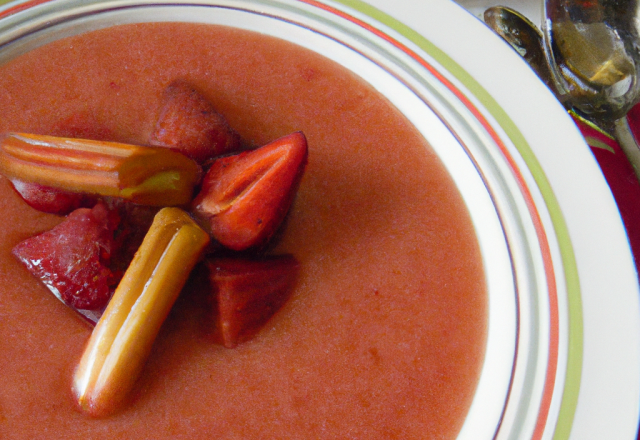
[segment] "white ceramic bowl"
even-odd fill
[[[191,21],[235,26],[292,41],[344,65],[384,94],[415,126],[431,144],[457,184],[475,225],[484,263],[489,295],[488,337],[483,367],[477,391],[459,439],[540,439],[635,438],[640,400],[640,333],[637,280],[621,221],[604,179],[571,120],[516,55],[470,15],[449,0],[383,2],[291,0],[266,1],[112,1],[62,0],[13,2],[0,8],[0,63],[55,39],[119,23],[146,21]]]

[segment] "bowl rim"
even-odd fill
[[[512,196],[517,186],[520,200],[529,216],[522,227],[530,241],[537,241],[539,246],[531,257],[535,261],[523,263],[523,267],[534,270],[533,279],[516,280],[518,311],[517,358],[511,383],[511,391],[496,438],[507,438],[515,432],[531,431],[531,438],[539,438],[554,433],[561,438],[571,432],[580,397],[579,393],[586,383],[581,380],[585,338],[582,306],[585,277],[581,259],[584,252],[575,239],[575,220],[567,213],[567,203],[557,197],[559,183],[547,179],[550,172],[547,159],[538,147],[539,140],[531,140],[528,135],[529,125],[512,117],[514,111],[505,111],[502,96],[485,89],[487,81],[467,72],[479,70],[474,63],[453,59],[459,52],[439,41],[436,33],[418,25],[419,34],[403,23],[412,21],[405,15],[406,9],[400,8],[403,21],[395,19],[381,2],[339,1],[334,3],[305,0],[263,3],[295,4],[304,12],[312,11],[323,20],[335,20],[356,36],[349,44],[381,63],[374,51],[382,47],[384,53],[391,52],[405,66],[409,66],[412,72],[401,79],[423,95],[447,97],[444,107],[430,102],[431,109],[437,113],[474,161],[487,185],[495,198]],[[513,392],[515,382],[530,380],[528,370],[518,370],[518,365],[544,363],[545,372],[541,391],[539,383],[532,387],[540,392],[539,405],[534,416],[523,414],[523,396]],[[53,4],[50,0],[26,0],[0,10],[0,17],[14,17]],[[528,299],[526,284],[534,282],[534,296],[546,309],[542,315],[527,317],[522,314]],[[461,22],[473,28],[463,15],[441,0],[436,0],[428,6],[456,23]],[[629,286],[629,257],[622,249],[618,274],[623,273],[625,292],[637,292],[637,282]],[[522,220],[507,218],[512,208],[521,214],[523,207],[504,202],[504,206],[498,208],[505,233],[509,235],[510,222]],[[525,352],[537,332],[546,349],[541,358],[532,360]],[[486,161],[499,162],[502,175],[494,180],[507,179],[509,183],[487,182]],[[566,122],[562,122],[560,129],[573,146],[580,142]],[[414,72],[420,77],[436,78],[438,85],[431,88],[415,80]],[[132,2],[111,1],[107,2],[85,2],[84,8],[94,4],[124,5]],[[592,176],[594,171],[588,159],[581,153],[579,160]],[[601,183],[595,183],[599,199],[608,197]],[[373,48],[356,40],[364,35],[374,40]],[[620,241],[620,228],[613,217],[609,220],[616,232],[615,240]],[[492,47],[497,45],[474,27],[483,42],[490,41]],[[510,68],[521,69],[519,63],[508,57]],[[539,105],[544,109],[555,108],[547,100]],[[527,324],[546,327],[528,332]],[[513,268],[514,278],[518,278],[524,269]],[[247,2],[224,1],[224,5],[239,5]],[[317,27],[316,32],[328,31],[324,24]],[[513,259],[514,246],[509,239],[509,249]],[[605,209],[611,211],[611,203],[605,199]],[[401,5],[416,6],[408,0]],[[213,2],[187,2],[202,5]],[[158,1],[153,4],[178,3]],[[436,45],[426,37],[438,40]],[[529,83],[534,84],[533,80],[525,75]],[[636,318],[631,324],[638,327]],[[559,115],[557,108],[551,114]],[[527,247],[527,242],[517,245]],[[82,3],[72,0],[67,3]]]

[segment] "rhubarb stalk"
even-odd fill
[[[141,371],[160,328],[192,269],[209,242],[209,237],[185,212],[177,208],[164,208],[157,214],[149,231],[92,334],[74,376],[73,391],[81,409],[93,417],[105,416],[117,410],[129,393]]]
[[[194,161],[179,153],[169,149],[109,142],[18,133],[9,133],[0,138],[0,172],[10,179],[31,182],[67,191],[123,198],[139,204],[158,206],[171,206],[187,204],[191,199],[193,190],[200,177],[200,168]]]

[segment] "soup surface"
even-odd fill
[[[47,291],[10,253],[15,244],[60,222],[61,218],[32,210],[15,195],[5,179],[0,180],[0,209],[3,214],[0,244],[0,438],[130,439],[135,438],[307,439],[311,438],[370,439],[456,438],[477,385],[486,334],[486,288],[477,241],[464,203],[441,163],[416,130],[389,102],[356,76],[323,57],[289,43],[250,32],[206,25],[165,23],[121,26],[57,41],[0,66],[0,131],[19,131],[68,136],[92,132],[115,141],[145,144],[153,127],[164,88],[175,79],[186,79],[203,92],[243,138],[256,146],[301,129],[309,141],[309,164],[275,253],[292,253],[301,262],[301,273],[292,297],[254,339],[229,350],[212,342],[207,330],[210,316],[202,291],[186,288],[163,327],[128,407],[106,419],[91,419],[77,410],[70,392],[72,374],[92,329]]]

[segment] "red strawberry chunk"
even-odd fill
[[[192,203],[194,214],[216,241],[230,249],[237,251],[262,247],[274,235],[285,218],[293,201],[307,163],[308,151],[307,141],[303,133],[295,132],[254,150],[218,159],[214,162],[204,178],[201,190]]]
[[[150,138],[150,145],[173,148],[201,164],[215,156],[239,150],[240,146],[240,139],[237,133],[231,129],[225,118],[217,112],[210,102],[189,84],[183,81],[175,81],[168,86],[164,93],[163,100],[159,116]]]
[[[114,245],[114,232],[120,219],[113,211],[109,211],[103,203],[98,203],[93,209],[83,208],[74,211],[61,223],[51,230],[25,240],[14,247],[13,254],[60,299],[68,305],[76,309],[98,310],[105,307],[118,280],[114,279],[109,265]]]
[[[161,208],[157,207],[133,204],[118,198],[108,198],[104,200],[110,210],[116,211],[119,215],[120,221],[114,235],[115,239],[115,250],[112,254],[110,267],[116,277],[121,278],[128,267],[141,244],[153,221],[154,217]]]
[[[290,296],[299,270],[299,264],[293,256],[285,255],[261,260],[231,259],[232,258],[206,260],[213,298],[217,306],[216,334],[226,348],[232,348],[252,338],[282,306]]]
[[[15,190],[27,204],[38,211],[59,215],[65,215],[81,207],[92,207],[97,201],[95,197],[88,195],[66,191],[41,185],[33,182],[26,182],[18,180],[12,180],[11,183]]]

